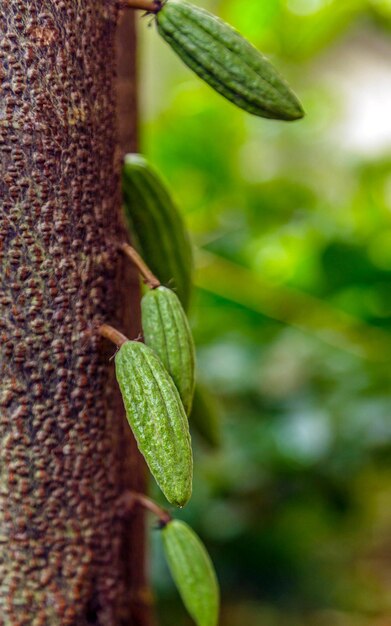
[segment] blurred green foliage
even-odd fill
[[[193,76],[149,29],[143,29],[143,149],[166,177],[182,208],[197,251],[196,291],[191,314],[198,351],[199,379],[215,393],[223,419],[223,445],[219,451],[211,451],[195,436],[195,485],[192,503],[181,515],[201,534],[213,557],[223,589],[222,626],[386,626],[391,620],[390,572],[391,568],[391,371],[391,151],[390,110],[391,2],[387,0],[207,0],[197,2],[229,21],[272,58],[301,97],[308,116],[301,122],[290,124],[260,120],[235,109]],[[157,534],[153,534],[153,570],[159,602],[159,624],[189,624],[162,560]]]

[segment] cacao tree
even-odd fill
[[[144,573],[144,526],[134,507],[139,505],[156,513],[164,530],[166,557],[187,609],[199,626],[217,626],[219,601],[217,578],[205,549],[194,533],[144,496],[144,467],[127,428],[110,361],[113,351],[106,339],[117,345],[116,372],[129,423],[153,476],[170,503],[182,507],[189,501],[192,490],[193,460],[188,422],[195,386],[194,347],[185,312],[191,287],[191,247],[179,214],[156,173],[138,156],[126,160],[123,181],[127,220],[136,225],[135,236],[148,258],[144,260],[127,242],[121,217],[120,168],[126,151],[135,149],[134,49],[126,23],[119,31],[120,8],[146,9],[154,18],[158,31],[191,69],[231,102],[254,115],[284,120],[298,120],[303,114],[301,104],[268,61],[232,28],[205,10],[174,0],[129,0],[125,3],[80,1],[71,5],[63,0],[26,4],[18,0],[7,0],[1,18],[1,214],[1,396],[0,625],[5,626],[63,626],[144,624],[150,619]],[[137,275],[132,275],[127,256],[134,263],[152,290],[142,301],[142,323],[146,345],[138,341],[140,300]],[[161,258],[156,271],[167,265],[166,279],[155,277],[147,264]],[[178,295],[159,283],[172,280]],[[123,40],[116,55],[116,36]],[[172,254],[177,257],[171,266],[166,261]]]
[[[0,248],[1,252],[0,437],[0,626],[83,626],[89,624],[112,626],[148,623],[148,599],[143,570],[143,524],[141,512],[126,518],[116,504],[121,493],[128,488],[143,490],[143,466],[125,421],[110,359],[114,348],[95,332],[102,320],[113,322],[131,336],[138,336],[138,280],[114,245],[117,238],[125,239],[120,216],[120,165],[123,152],[135,149],[136,108],[134,78],[134,38],[131,15],[121,15],[113,0],[67,2],[62,0],[4,0],[0,16]]]

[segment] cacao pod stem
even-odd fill
[[[162,2],[159,0],[120,0],[119,5],[120,8],[126,9],[141,10],[146,11],[149,13],[157,13],[162,7]]]
[[[162,508],[155,502],[143,494],[131,491],[126,491],[117,499],[117,506],[120,516],[124,517],[133,512],[134,508],[138,505],[155,515],[159,520],[161,527],[163,527],[169,523],[172,519],[171,515],[167,511]]]
[[[155,276],[135,249],[127,243],[120,244],[120,249],[131,261],[136,267],[144,278],[145,282],[151,289],[155,289],[161,286],[161,284],[157,277]]]
[[[98,332],[101,336],[107,339],[119,347],[130,340],[127,337],[111,326],[106,324],[104,324],[99,327]]]

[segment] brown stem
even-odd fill
[[[146,264],[142,258],[133,247],[126,243],[124,243],[119,246],[121,251],[128,257],[137,268],[144,279],[146,284],[152,289],[155,289],[161,286],[161,284],[157,277],[153,274]]]
[[[99,334],[109,340],[116,345],[120,347],[125,343],[129,341],[127,337],[111,326],[106,324],[102,324],[98,329]]]
[[[121,514],[128,514],[138,505],[148,510],[157,516],[162,525],[166,526],[172,519],[170,514],[145,495],[131,491],[127,491],[121,495],[118,501],[118,508]]]
[[[120,8],[127,8],[135,10],[143,10],[149,13],[158,13],[162,7],[162,2],[158,0],[120,0],[119,4]]]

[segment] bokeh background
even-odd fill
[[[148,25],[148,18],[140,21],[140,72],[143,151],[162,172],[174,192],[196,247],[195,291],[190,315],[198,349],[198,375],[214,395],[222,424],[221,446],[214,450],[195,434],[195,483],[192,503],[178,515],[190,523],[206,543],[218,570],[223,596],[221,626],[389,626],[391,622],[391,139],[391,0],[204,0],[198,3],[229,21],[272,59],[300,96],[307,114],[305,120],[289,124],[253,118],[226,102],[190,72]],[[151,529],[151,568],[157,600],[158,623],[164,626],[191,624],[165,567],[158,534]]]

